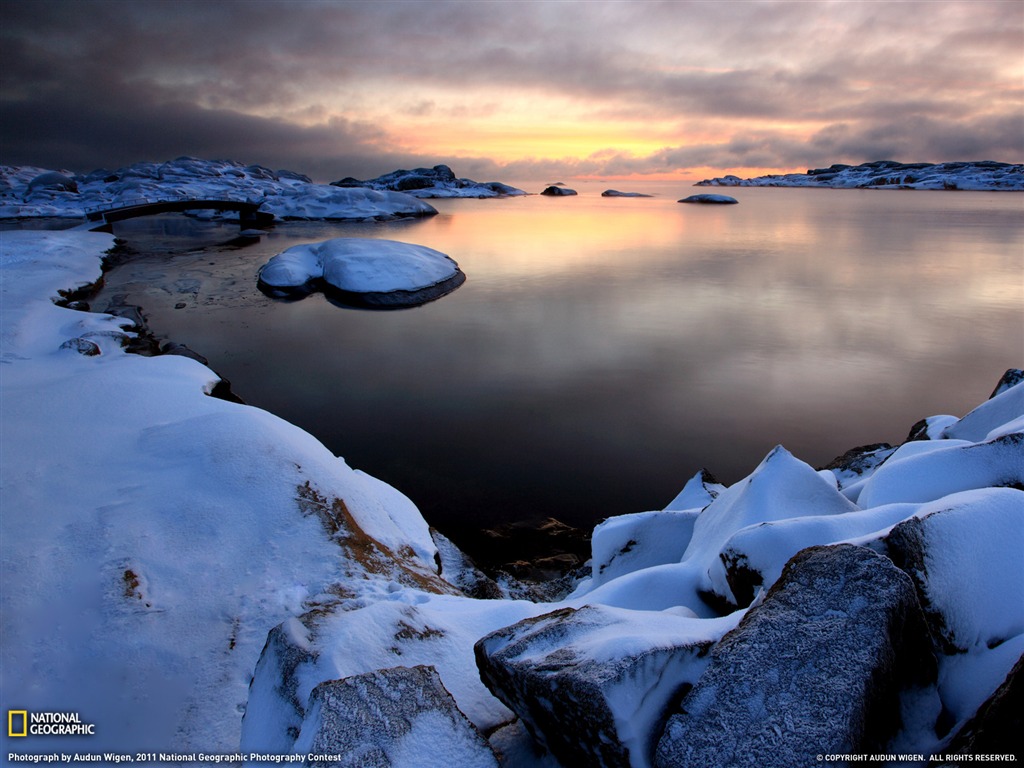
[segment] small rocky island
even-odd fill
[[[337,238],[321,242],[294,246],[273,257],[258,272],[258,287],[272,296],[295,298],[305,296],[315,290],[323,290],[327,295],[350,305],[391,309],[415,306],[437,299],[453,291],[465,281],[465,275],[449,256],[424,246],[380,239],[358,238]]]
[[[881,160],[858,165],[836,164],[822,168],[810,169],[804,174],[778,174],[745,179],[730,175],[700,181],[695,186],[754,186],[893,189],[955,190],[1024,190],[1024,165],[992,161],[929,163],[906,163],[890,160]]]
[[[387,190],[406,193],[419,198],[449,198],[454,197],[477,198],[489,198],[526,195],[524,191],[500,182],[478,182],[465,178],[457,178],[451,168],[442,164],[429,168],[418,168],[411,170],[399,170],[368,180],[363,181],[348,177],[331,183],[332,186],[354,188],[369,188],[379,190]]]

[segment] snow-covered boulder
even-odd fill
[[[759,605],[751,609],[736,628],[714,647],[707,670],[670,716],[656,749],[654,763],[657,768],[681,768],[715,765],[736,765],[786,768],[815,765],[819,755],[865,753],[883,747],[899,728],[899,696],[904,689],[925,686],[934,680],[935,665],[926,628],[911,580],[888,560],[863,547],[842,545],[804,550],[791,560],[784,574]]]
[[[931,503],[874,542],[867,538],[864,543],[886,554],[913,579],[934,640],[940,671],[938,690],[946,720],[945,728],[968,719],[1005,677],[1024,652],[1024,556],[1024,491],[1013,488],[988,488],[949,495]]]
[[[258,282],[261,289],[273,295],[303,295],[318,287],[349,302],[373,306],[412,306],[436,299],[451,292],[465,281],[465,276],[454,260],[444,254],[424,246],[379,239],[353,238],[337,238],[321,242],[294,246],[275,256],[258,271]]]
[[[719,205],[737,204],[739,202],[734,198],[729,196],[716,194],[699,194],[686,197],[677,201],[681,203]]]
[[[240,734],[243,752],[291,752],[313,690],[320,683],[393,667],[424,665],[434,667],[461,710],[480,730],[487,731],[513,720],[513,715],[482,683],[473,662],[473,648],[478,639],[498,629],[550,610],[549,606],[514,600],[471,600],[449,586],[446,594],[431,593],[421,588],[392,583],[384,589],[363,589],[357,596],[342,591],[294,619],[286,621],[272,633],[255,669]],[[354,574],[353,586],[359,586],[359,573]]]
[[[908,442],[901,446],[864,482],[857,498],[858,505],[864,508],[899,502],[927,502],[961,491],[996,486],[1024,487],[1024,433],[1017,431],[984,442],[950,439]],[[999,397],[1004,397],[1024,388],[1019,386]]]
[[[1010,595],[1024,595],[1024,491],[1011,488],[988,488],[951,495],[931,505],[931,511],[909,518],[894,527],[885,538],[886,554],[915,580],[924,610],[939,644],[946,654],[969,652],[973,649],[992,648],[1017,635],[1024,634],[1024,600],[1006,599]]]
[[[432,666],[390,668],[320,684],[312,692],[306,717],[294,753],[315,756],[313,764],[350,768],[456,768],[498,768],[497,758],[485,740],[459,709]]]
[[[526,195],[524,191],[500,182],[478,182],[465,178],[457,178],[451,168],[446,165],[438,165],[431,168],[418,168],[411,170],[398,170],[373,179],[362,181],[350,177],[330,183],[338,187],[363,187],[380,190],[400,191],[419,198],[487,198]]]
[[[666,505],[665,510],[683,510],[702,509],[712,502],[725,487],[715,479],[713,475],[706,469],[701,469],[697,474],[690,478],[679,493]]]
[[[996,438],[1014,432],[1024,431],[1024,373],[1018,369],[1009,369],[1002,377],[991,397],[955,422],[946,426],[941,435],[944,438],[968,440],[979,442]]]
[[[797,459],[781,446],[777,446],[748,477],[722,491],[703,511],[695,523],[693,535],[683,558],[684,562],[690,560],[701,563],[705,570],[700,587],[703,592],[737,606],[738,600],[728,583],[727,571],[743,567],[742,561],[724,562],[721,555],[728,547],[730,539],[741,529],[763,525],[771,521],[816,516],[839,515],[854,511],[858,508],[838,492],[835,485],[827,481],[807,464]]]
[[[724,634],[735,626],[740,614],[715,620],[701,620],[671,612],[644,612],[590,606],[575,610],[567,607],[488,634],[474,646],[481,678],[495,694],[521,718],[532,733],[567,766],[584,765],[649,767],[654,738],[668,706],[684,688],[693,685],[705,667],[707,651]]]
[[[688,546],[700,509],[686,509],[627,514],[612,517],[604,521],[595,528],[592,537],[592,586],[596,587],[629,573],[659,565],[679,562]]]

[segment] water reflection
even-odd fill
[[[114,270],[106,288],[144,306],[154,329],[203,353],[245,399],[305,427],[353,465],[393,483],[416,501],[432,521],[450,530],[548,514],[588,526],[606,515],[662,507],[702,465],[731,483],[750,471],[777,442],[812,464],[821,464],[856,444],[901,440],[917,418],[938,413],[961,414],[985,397],[1005,368],[1024,363],[1024,234],[1020,194],[738,189],[736,207],[696,207],[677,204],[680,190],[654,198],[599,198],[599,190],[573,198],[436,201],[440,215],[427,220],[381,224],[291,224],[277,227],[258,244],[241,249],[216,245],[220,233],[203,231],[199,244],[185,236],[122,231],[136,249],[150,253]],[[270,256],[292,245],[339,236],[383,238],[421,244],[452,256],[469,277],[459,291],[421,308],[383,314],[338,310],[315,295],[298,304],[273,303],[256,290],[255,271]]]

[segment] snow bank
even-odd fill
[[[209,397],[218,376],[200,363],[182,356],[143,357],[124,353],[126,320],[56,306],[60,292],[93,282],[100,276],[100,258],[113,239],[97,232],[0,232],[2,280],[2,538],[2,662],[4,699],[30,711],[74,711],[97,729],[91,737],[32,737],[32,749],[235,751],[251,675],[270,628],[292,616],[405,584],[432,591],[452,590],[436,576],[433,542],[415,507],[395,490],[351,469],[311,436],[262,410]],[[68,340],[91,340],[99,354],[81,355]]]

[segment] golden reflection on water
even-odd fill
[[[247,399],[314,431],[334,451],[428,505],[435,521],[540,514],[593,523],[602,516],[663,506],[702,465],[730,483],[749,471],[777,442],[815,466],[859,443],[902,440],[915,420],[938,413],[962,414],[985,398],[1004,369],[1024,362],[1024,195],[928,192],[726,189],[740,205],[717,207],[678,204],[677,199],[705,190],[663,184],[652,198],[600,198],[601,184],[580,185],[577,197],[434,201],[440,215],[414,222],[283,226],[252,248],[195,256],[195,264],[130,263],[108,274],[108,289],[145,306],[154,327],[206,354]],[[272,254],[296,243],[345,236],[393,239],[432,247],[455,258],[469,278],[461,288],[440,300],[408,312],[374,313],[338,309],[315,295],[296,303],[273,303],[255,290],[255,269]],[[137,287],[116,285],[139,269]]]

